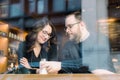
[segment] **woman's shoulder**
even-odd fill
[[[22,41],[22,43],[21,41],[19,45],[23,45],[21,46],[26,45],[26,41]]]
[[[26,42],[24,41],[19,43],[18,51],[21,52],[26,52]]]

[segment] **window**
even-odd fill
[[[29,14],[34,13],[38,13],[39,14],[48,12],[48,0],[29,0],[29,5],[28,3],[29,7],[28,5],[29,9]]]
[[[29,0],[29,13],[34,13],[35,11],[35,0]]]
[[[37,10],[38,14],[43,13],[49,12],[48,11],[48,0],[38,0],[37,5]]]
[[[65,9],[65,0],[53,0],[53,10],[54,12],[58,12],[65,11],[66,7]]]
[[[10,17],[14,17],[19,16],[22,14],[21,9],[20,0],[10,0]]]
[[[19,0],[10,0],[11,5],[12,4],[19,3],[21,1]]]
[[[68,0],[68,10],[72,10],[81,9],[81,0]]]
[[[11,4],[10,7],[10,17],[14,17],[19,16],[22,14],[20,4],[18,3],[14,4]]]
[[[8,15],[8,0],[0,0],[0,17],[7,17]]]
[[[8,3],[8,0],[0,0],[0,3],[4,4],[2,3]]]

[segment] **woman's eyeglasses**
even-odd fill
[[[50,39],[52,36],[52,34],[47,32],[47,31],[42,30],[42,32],[44,35],[49,37]]]

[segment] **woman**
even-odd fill
[[[44,18],[35,23],[33,28],[35,28],[26,36],[26,40],[23,45],[23,42],[22,45],[23,46],[19,47],[23,49],[19,49],[18,54],[19,52],[19,57],[21,58],[20,60],[20,64],[26,68],[30,70],[31,68],[31,73],[37,73],[35,72],[37,68],[38,70],[40,60],[44,58],[47,60],[56,60],[57,58],[57,54],[56,39],[56,31],[54,27],[50,21],[46,18]],[[21,53],[22,50],[22,55]]]

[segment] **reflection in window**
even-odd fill
[[[8,0],[0,0],[0,3],[8,3]]]
[[[10,0],[11,5],[12,4],[19,3],[21,1],[19,0]]]
[[[53,0],[53,10],[54,12],[58,12],[65,11],[65,0]]]
[[[10,16],[13,17],[20,16],[21,15],[21,11],[20,4],[18,3],[14,4],[11,4],[10,7]]]
[[[43,0],[39,0],[38,3],[38,13],[43,13],[44,9],[44,1]]]
[[[8,15],[8,0],[0,0],[0,17],[7,17]]]
[[[68,0],[68,10],[72,10],[81,9],[81,0]]]
[[[29,0],[29,13],[34,13],[35,11],[35,0]]]
[[[37,7],[37,11],[40,15],[40,13],[44,13],[48,11],[48,5],[47,1],[49,0],[38,0]]]
[[[0,5],[0,17],[7,17],[8,15],[8,5]]]

